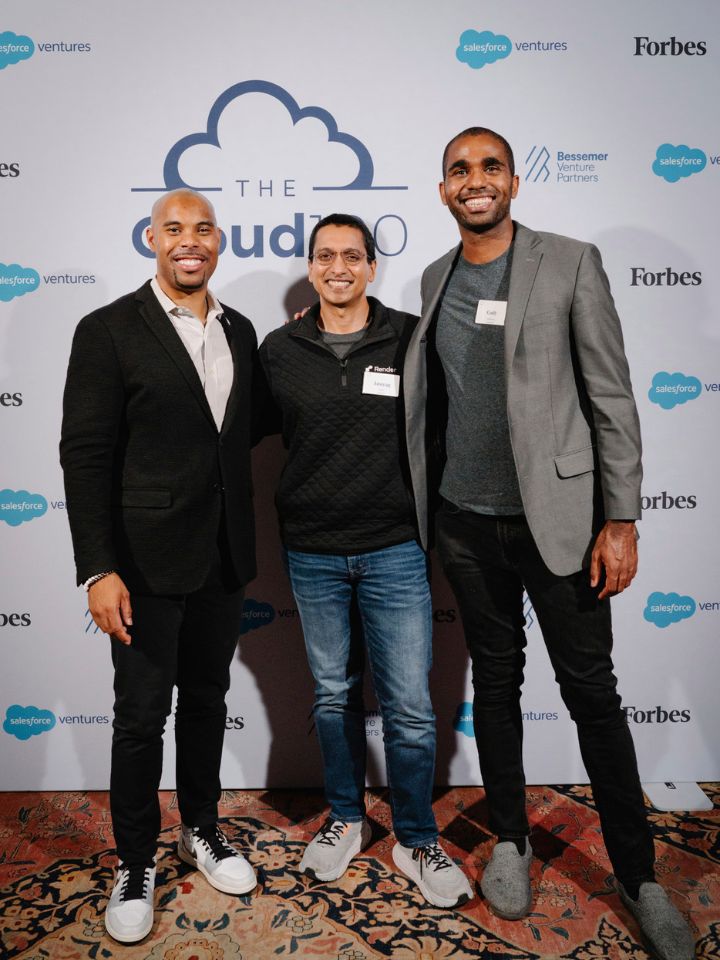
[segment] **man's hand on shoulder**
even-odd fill
[[[119,575],[115,573],[111,573],[90,586],[88,593],[88,599],[89,609],[97,626],[105,633],[127,645],[131,644],[131,637],[126,628],[132,625],[132,611],[129,592]]]
[[[605,582],[598,596],[599,599],[618,594],[628,587],[634,578],[638,567],[637,534],[635,521],[608,520],[599,533],[592,552],[590,570],[590,583],[592,587],[597,587],[601,581],[603,570],[605,574]]]

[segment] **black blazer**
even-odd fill
[[[72,345],[64,397],[60,458],[64,473],[67,506],[75,554],[78,584],[101,571],[117,570],[131,591],[155,594],[188,593],[201,587],[207,577],[222,517],[226,527],[231,556],[239,582],[244,584],[255,576],[255,544],[250,457],[252,383],[259,377],[256,336],[250,320],[228,307],[222,306],[234,363],[234,378],[222,429],[218,432],[193,362],[149,284],[86,316],[78,325]]]

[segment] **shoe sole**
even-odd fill
[[[298,871],[316,880],[324,882],[332,881],[340,878],[346,871],[350,862],[356,855],[360,853],[369,842],[371,837],[371,832],[366,823],[344,859],[339,863],[339,869],[330,872],[320,873],[312,868],[307,868],[303,867],[301,859]]]
[[[152,929],[154,921],[154,915],[151,916],[150,923],[146,931],[139,935],[129,937],[113,930],[112,925],[108,920],[107,915],[104,918],[104,923],[107,933],[115,940],[120,943],[128,944],[137,943],[144,939],[148,936]]]
[[[198,870],[205,878],[212,887],[220,891],[228,894],[241,895],[251,892],[257,885],[257,879],[254,875],[250,882],[240,885],[235,885],[223,883],[211,877],[206,869],[200,864],[196,860],[180,841],[177,842],[177,852],[179,857],[182,861]]]
[[[398,851],[397,845],[393,847],[392,854],[393,860],[398,869],[419,888],[425,900],[434,906],[446,908],[460,907],[472,899],[472,892],[466,892],[455,898],[442,897],[429,890],[427,886],[422,879],[415,876],[406,868],[406,864],[402,861],[403,853]]]
[[[481,891],[486,902],[492,913],[502,919],[509,920],[518,920],[524,918],[530,911],[532,904],[532,892],[526,907],[518,911],[505,911],[498,908],[492,901],[483,887],[481,880],[480,887]]]

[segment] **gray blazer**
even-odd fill
[[[505,327],[505,368],[510,436],[526,518],[544,562],[557,575],[568,575],[588,564],[595,535],[606,519],[636,519],[640,517],[641,449],[639,422],[633,395],[620,324],[598,250],[593,245],[550,233],[539,233],[515,223],[515,240]],[[432,334],[445,288],[460,250],[458,246],[430,265],[422,276],[422,315],[407,351],[404,370],[407,446],[421,542],[427,548],[429,536],[428,482],[427,425],[435,409],[441,409],[447,398],[428,395],[428,365],[439,363],[434,351]]]

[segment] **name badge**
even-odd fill
[[[477,307],[475,321],[476,324],[485,324],[503,326],[505,322],[507,303],[506,301],[483,300],[479,300]]]
[[[364,372],[362,392],[366,394],[395,397],[399,397],[400,381],[400,375],[395,372],[394,368],[382,368],[375,366],[368,366]]]

